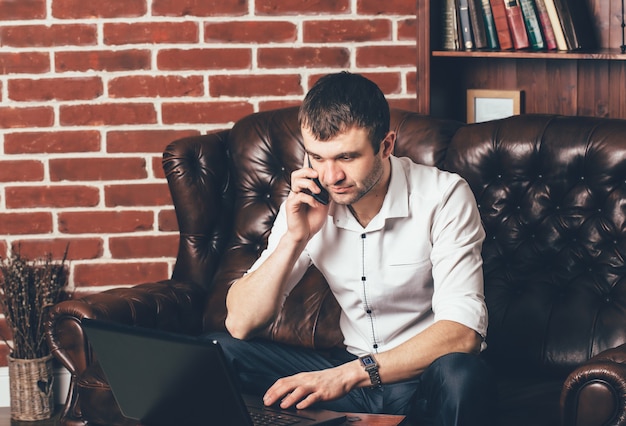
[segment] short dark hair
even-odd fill
[[[307,94],[300,108],[298,117],[300,126],[307,129],[317,140],[326,141],[354,127],[367,129],[375,154],[379,150],[381,142],[389,132],[390,124],[390,112],[388,103],[383,93],[375,83],[359,74],[355,74],[344,71],[339,73],[326,75],[318,80]]]

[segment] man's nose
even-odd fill
[[[321,180],[326,186],[333,185],[344,180],[345,179],[345,175],[343,171],[339,165],[334,161],[327,161],[324,165],[321,176],[320,175]]]

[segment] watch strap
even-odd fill
[[[379,373],[378,365],[373,355],[369,354],[358,358],[368,374],[370,378],[372,388],[378,388],[382,387],[382,382]]]

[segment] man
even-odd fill
[[[470,186],[458,176],[392,156],[396,135],[389,128],[389,106],[378,86],[361,76],[345,72],[322,77],[305,97],[299,116],[306,156],[303,167],[292,174],[290,192],[277,217],[266,249],[247,274],[233,284],[228,294],[226,326],[231,335],[218,338],[246,388],[264,392],[265,404],[304,408],[314,405],[340,411],[403,414],[417,421],[445,425],[488,425],[493,394],[489,370],[478,356],[486,335],[487,313],[483,295],[481,248],[485,236]],[[255,334],[274,319],[290,290],[295,286],[312,263],[323,273],[342,310],[340,324],[347,350],[333,352],[330,356],[255,339]],[[316,177],[330,196],[330,204],[323,205],[311,195],[323,191],[315,182]]]

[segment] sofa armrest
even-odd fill
[[[608,425],[626,425],[626,344],[605,351],[595,356],[572,372],[567,378],[564,384],[561,396],[561,407],[563,424],[575,426]]]
[[[92,355],[80,325],[82,318],[99,319],[187,334],[199,334],[202,329],[202,317],[207,293],[201,286],[188,282],[179,282],[171,280],[165,280],[155,283],[142,284],[129,288],[118,288],[59,303],[52,308],[46,326],[46,335],[51,351],[58,360],[75,376],[83,372],[92,362]]]

